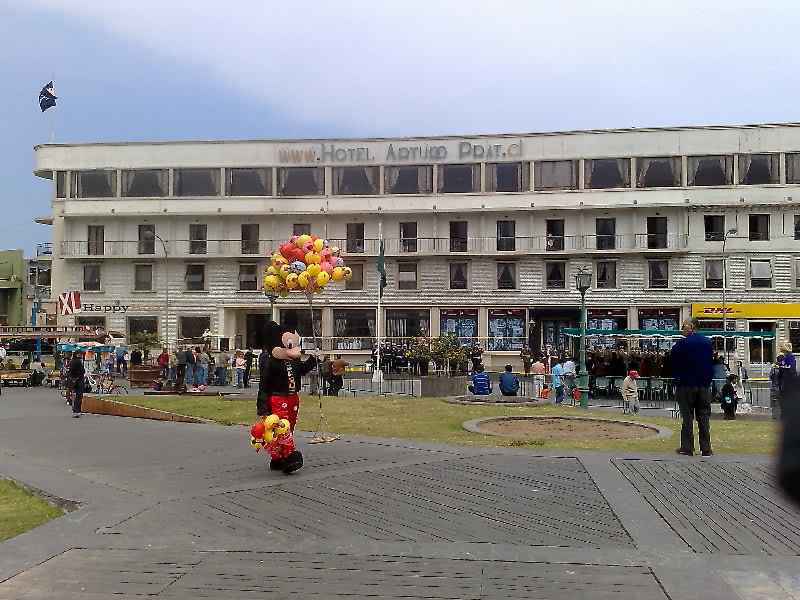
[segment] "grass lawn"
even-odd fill
[[[63,514],[62,510],[47,503],[33,496],[28,492],[20,488],[10,481],[6,480],[0,480],[0,542],[7,540],[56,518]]]
[[[518,439],[477,434],[465,431],[462,427],[464,421],[487,416],[546,415],[582,415],[621,419],[621,414],[587,411],[568,406],[514,407],[473,406],[450,404],[436,398],[366,398],[323,397],[324,414],[329,425],[328,432],[344,434],[394,438],[472,446],[635,451],[673,451],[679,444],[680,421],[676,419],[637,417],[637,421],[655,423],[672,429],[677,433],[669,438],[657,440],[562,440],[523,438]],[[224,400],[214,397],[162,396],[128,396],[123,399],[129,403],[186,415],[208,418],[224,424],[253,424],[256,419],[254,401]],[[714,420],[711,425],[712,439],[715,453],[744,454],[773,454],[777,451],[778,427],[772,420],[730,421]],[[316,431],[320,415],[316,397],[302,397],[297,430]]]

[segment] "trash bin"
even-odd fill
[[[364,368],[365,374],[371,374],[373,373],[374,365],[372,361],[373,360],[367,360],[364,365]]]

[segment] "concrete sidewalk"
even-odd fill
[[[731,599],[800,599],[800,515],[780,498],[772,482],[771,458],[742,456],[684,457],[677,455],[484,449],[348,436],[333,443],[311,445],[299,434],[307,466],[291,477],[268,470],[268,457],[251,451],[246,427],[160,422],[90,415],[73,420],[57,390],[6,389],[0,399],[0,473],[50,494],[80,503],[82,508],[0,545],[0,598],[28,599],[173,598],[331,598],[380,596],[388,598]]]

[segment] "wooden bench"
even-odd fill
[[[52,387],[59,387],[61,384],[61,374],[59,370],[54,370],[45,378],[44,382],[47,386]]]
[[[32,370],[12,369],[14,370],[6,370],[0,371],[0,383],[6,386],[14,384],[28,387],[30,378],[33,372]]]

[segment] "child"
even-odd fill
[[[621,391],[623,399],[623,414],[637,414],[640,409],[638,390],[636,381],[639,377],[639,373],[635,370],[631,370],[623,382]]]
[[[724,420],[735,420],[736,416],[736,411],[739,400],[736,389],[736,385],[738,381],[738,376],[735,374],[731,374],[727,376],[727,381],[720,391],[720,402],[724,415]]]

